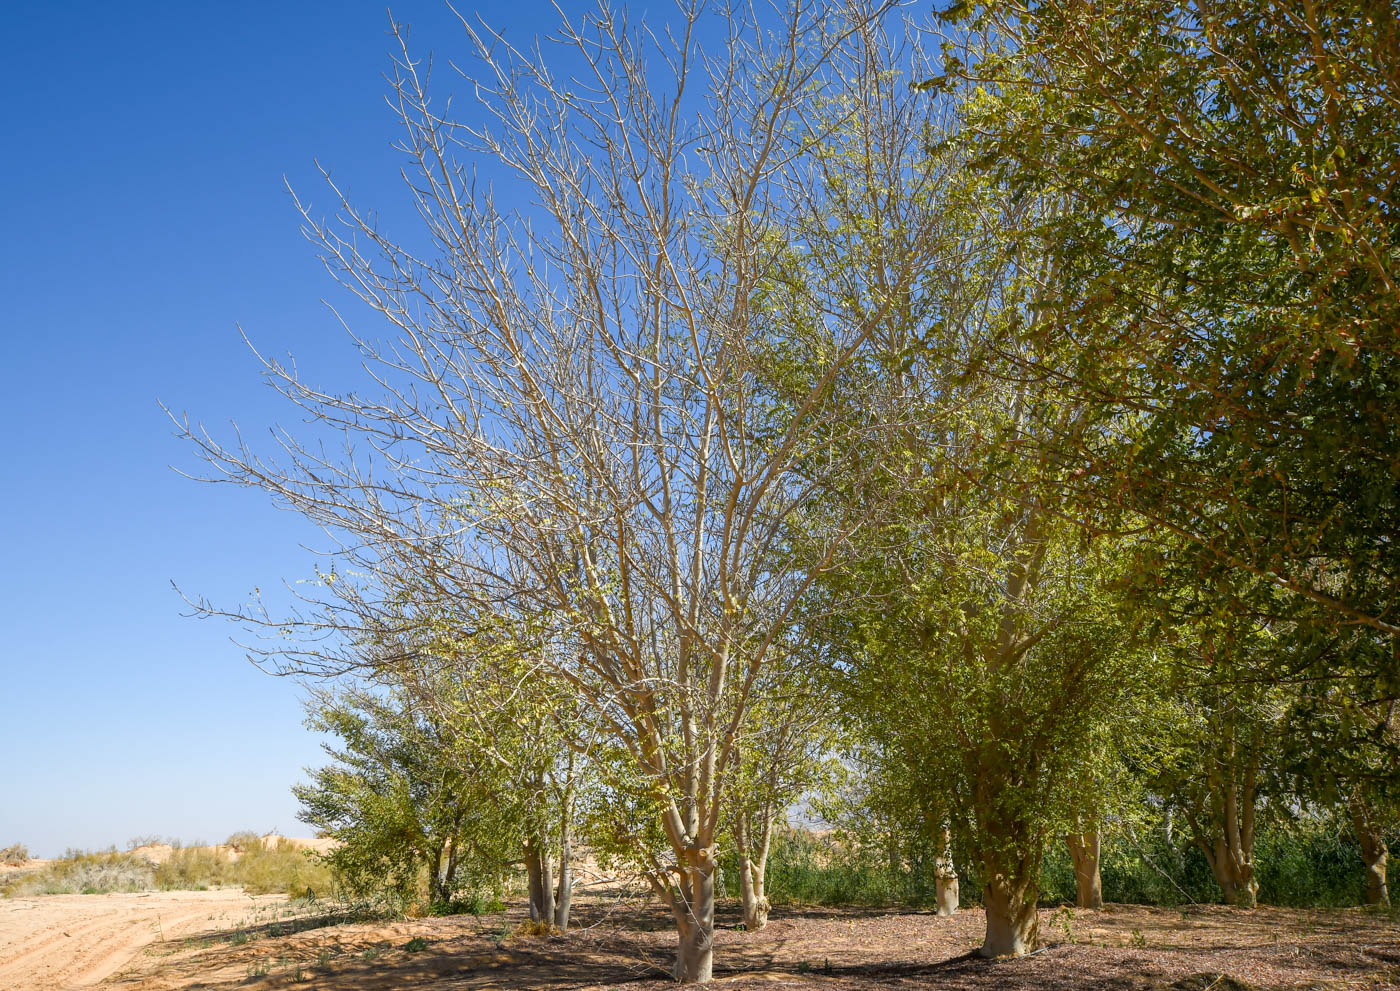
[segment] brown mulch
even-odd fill
[[[898,989],[1115,989],[1138,991],[1253,991],[1257,989],[1400,988],[1400,926],[1392,916],[1359,910],[1238,909],[1213,906],[1174,909],[1111,905],[1100,912],[1041,910],[1042,948],[1027,957],[989,962],[976,955],[984,927],[980,909],[943,920],[927,913],[807,908],[775,908],[770,924],[758,933],[743,932],[732,906],[722,910],[717,932],[714,987],[739,991]],[[489,988],[652,991],[667,986],[676,938],[667,913],[654,905],[593,900],[576,906],[571,932],[543,938],[512,935],[523,914],[518,905],[503,915],[347,925],[188,950],[128,974],[121,986],[148,991],[200,988],[440,989],[446,991]]]

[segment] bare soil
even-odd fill
[[[146,963],[145,949],[186,948],[185,938],[196,933],[224,934],[241,925],[253,925],[288,913],[286,896],[250,896],[235,888],[211,891],[180,891],[95,895],[51,895],[0,900],[0,988],[4,991],[40,991],[97,985],[139,958]]]
[[[713,987],[727,989],[1125,989],[1238,991],[1250,988],[1400,988],[1400,927],[1394,917],[1360,910],[1314,911],[1196,907],[1185,910],[1112,905],[1099,912],[1041,912],[1043,949],[1021,960],[985,961],[975,955],[984,923],[978,909],[945,920],[926,913],[778,908],[766,930],[744,933],[732,908],[721,912]],[[134,991],[184,991],[188,989],[462,989],[511,988],[653,990],[668,984],[675,938],[668,914],[654,905],[590,898],[575,908],[575,926],[568,934],[541,938],[515,934],[525,917],[522,905],[496,915],[315,926],[315,921],[235,923],[231,914],[217,919],[180,900],[201,893],[165,893],[182,938],[172,939],[168,921],[164,942],[145,941],[102,985]],[[6,964],[15,947],[0,940],[0,988],[53,988],[69,984],[47,983],[62,939],[49,927],[35,931],[18,964]],[[104,902],[141,896],[60,896],[32,901],[78,900],[92,907],[81,923],[86,942],[118,925],[96,910]],[[48,955],[50,970],[15,984],[16,978]],[[120,925],[129,932],[143,923],[132,918]],[[210,908],[228,893],[210,893]],[[99,967],[81,972],[89,980]]]

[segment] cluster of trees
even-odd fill
[[[379,319],[352,336],[368,376],[360,391],[319,388],[276,359],[265,372],[307,421],[269,453],[180,424],[220,477],[265,491],[339,540],[297,614],[230,613],[275,632],[266,651],[285,672],[349,679],[318,702],[315,719],[345,746],[301,793],[309,819],[348,839],[341,867],[371,884],[409,885],[426,870],[435,901],[523,861],[534,918],[567,926],[574,836],[634,867],[675,916],[679,980],[710,978],[717,868],[733,852],[749,927],[765,923],[764,867],[775,821],[814,792],[855,832],[934,857],[942,910],[956,909],[958,868],[976,874],[987,911],[986,955],[1020,954],[1035,946],[1039,866],[1047,842],[1067,839],[1083,905],[1097,904],[1100,836],[1150,805],[1177,813],[1231,902],[1253,903],[1255,823],[1312,807],[1344,807],[1356,823],[1375,902],[1385,901],[1386,830],[1395,824],[1400,555],[1400,263],[1395,112],[1400,101],[1400,26],[1391,3],[960,2],[920,25],[881,5],[798,0],[773,10],[683,8],[663,25],[642,26],[607,8],[562,24],[548,53],[465,23],[467,113],[431,100],[428,64],[403,43],[391,78],[419,234],[396,241],[344,196],[333,221],[302,213],[331,273]]]

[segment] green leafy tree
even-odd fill
[[[1283,638],[1285,649],[1303,656],[1292,661],[1296,668],[1307,673],[1319,665],[1310,654],[1326,652],[1328,668],[1336,674],[1355,671],[1357,678],[1302,679],[1293,689],[1287,720],[1290,729],[1283,751],[1284,767],[1298,793],[1325,809],[1340,809],[1356,834],[1364,869],[1368,904],[1383,906],[1390,904],[1387,873],[1389,845],[1400,826],[1400,794],[1397,790],[1396,768],[1400,761],[1400,699],[1382,690],[1366,674],[1376,666],[1369,656],[1392,649],[1386,638],[1362,627],[1318,636],[1316,626],[1304,625]]]
[[[1091,522],[1120,511],[1186,540],[1200,581],[1228,593],[1248,589],[1245,574],[1310,605],[1309,621],[1332,627],[1365,624],[1393,638],[1400,581],[1399,417],[1400,222],[1394,173],[1400,32],[1395,5],[1354,0],[1262,4],[1239,0],[1202,4],[1156,0],[1043,4],[994,0],[954,4],[947,14],[964,30],[948,47],[948,80],[982,87],[965,118],[966,132],[988,173],[1025,194],[1054,197],[1067,207],[1019,228],[1052,258],[1041,305],[1050,316],[1033,328],[1044,347],[1021,365],[1023,374],[1054,385],[1106,425],[1104,430],[1065,434],[1055,452],[1066,467],[1064,498]],[[1396,656],[1392,649],[1373,674],[1394,684]],[[1028,328],[1008,327],[1007,340],[1020,340]]]
[[[451,732],[403,693],[346,689],[317,692],[308,704],[308,727],[334,736],[340,742],[325,745],[334,762],[312,772],[310,781],[292,789],[303,806],[299,818],[340,842],[327,859],[349,890],[360,896],[377,896],[389,891],[403,901],[432,906],[448,906],[464,886],[484,885],[499,890],[508,863],[516,855],[523,812],[497,769],[481,761],[474,766],[456,749]]]

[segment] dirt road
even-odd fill
[[[175,938],[226,931],[264,917],[287,901],[282,895],[251,897],[237,889],[206,891],[178,891],[96,895],[58,895],[0,900],[0,991],[50,991],[91,986],[121,971],[145,947]]]

